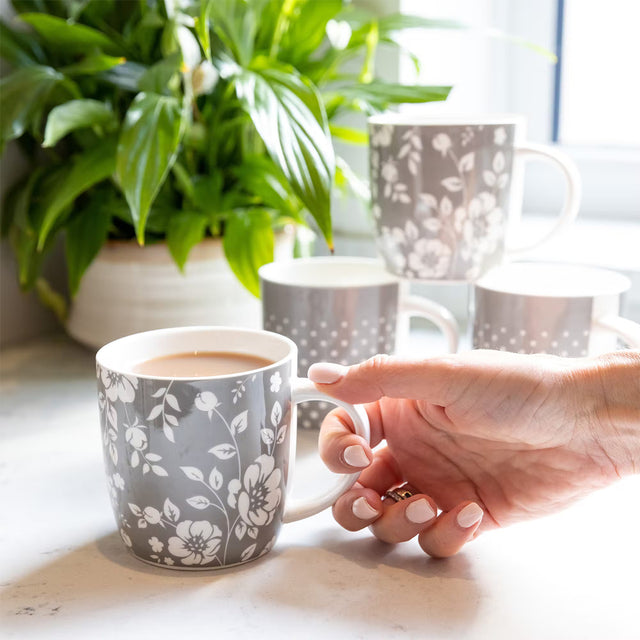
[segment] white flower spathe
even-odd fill
[[[196,521],[186,520],[176,525],[176,536],[169,537],[168,544],[168,552],[175,557],[180,558],[182,565],[200,565],[205,564],[213,560],[221,544],[222,538],[222,532],[219,527],[207,521]]]

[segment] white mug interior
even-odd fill
[[[166,379],[162,376],[138,374],[133,368],[142,361],[182,353],[212,351],[260,356],[273,362],[268,365],[251,371],[259,371],[280,365],[286,360],[297,356],[297,348],[294,342],[284,336],[261,330],[208,326],[199,327],[181,327],[162,329],[134,334],[118,339],[102,347],[96,354],[96,361],[104,368],[124,374],[134,375],[139,378]],[[199,376],[199,379],[234,377],[236,374],[213,376]],[[170,379],[192,379],[188,377],[175,376]]]
[[[374,287],[401,282],[399,278],[388,272],[380,260],[365,258],[335,257],[315,257],[273,262],[259,268],[259,275],[263,280],[286,286],[290,286],[314,288],[347,288]]]
[[[620,295],[630,288],[630,279],[620,273],[600,268],[577,265],[533,262],[529,263],[513,263],[495,268],[480,278],[475,284],[477,288],[518,295],[569,298],[595,297],[610,295]]]
[[[627,335],[614,326],[626,321],[619,317],[622,296],[630,286],[629,278],[620,273],[600,268],[577,265],[546,263],[513,263],[491,270],[474,284],[474,347],[517,349],[507,346],[516,344],[521,352],[535,352],[549,348],[558,355],[593,355],[616,349],[617,338]],[[605,327],[604,319],[611,326]]]

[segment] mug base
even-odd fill
[[[197,566],[171,565],[160,563],[140,557],[131,549],[127,547],[127,550],[130,556],[145,564],[153,567],[175,571],[201,572],[212,571],[221,571],[232,568],[251,563],[261,559],[268,555],[268,552],[258,556],[234,563],[217,566]]]

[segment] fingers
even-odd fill
[[[444,356],[415,361],[405,360],[391,356],[378,355],[360,364],[347,367],[331,363],[316,363],[309,368],[308,377],[323,391],[342,400],[352,403],[372,402],[384,397],[423,399],[436,404],[445,405],[453,399],[466,382],[460,378],[461,374],[466,379],[472,373],[457,356]]]
[[[418,541],[422,549],[432,557],[448,557],[457,553],[464,545],[475,537],[484,515],[480,506],[473,502],[465,502],[448,512],[442,514],[435,520],[433,524],[421,532],[418,537]]]
[[[374,490],[358,484],[338,499],[333,508],[333,516],[339,524],[349,531],[358,531],[368,526],[376,537],[385,542],[394,544],[407,541],[417,536],[421,548],[430,556],[443,558],[455,555],[470,541],[476,537],[484,514],[480,506],[467,500],[448,512],[442,512],[438,517],[436,503],[429,497],[421,494],[396,502],[382,499]]]

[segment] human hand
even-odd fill
[[[380,355],[352,368],[322,363],[311,366],[308,375],[322,391],[347,402],[364,404],[371,423],[371,447],[385,443],[374,451],[354,432],[347,414],[338,408],[326,417],[320,432],[320,454],[328,468],[341,474],[363,468],[358,483],[334,504],[334,518],[349,531],[369,526],[377,537],[392,544],[417,536],[423,550],[433,556],[450,556],[483,531],[553,512],[594,490],[606,486],[624,474],[640,471],[634,464],[640,457],[640,351],[618,352],[607,358],[575,359],[480,350],[416,361],[407,361]],[[420,492],[400,502],[382,499],[386,491],[406,482]]]

